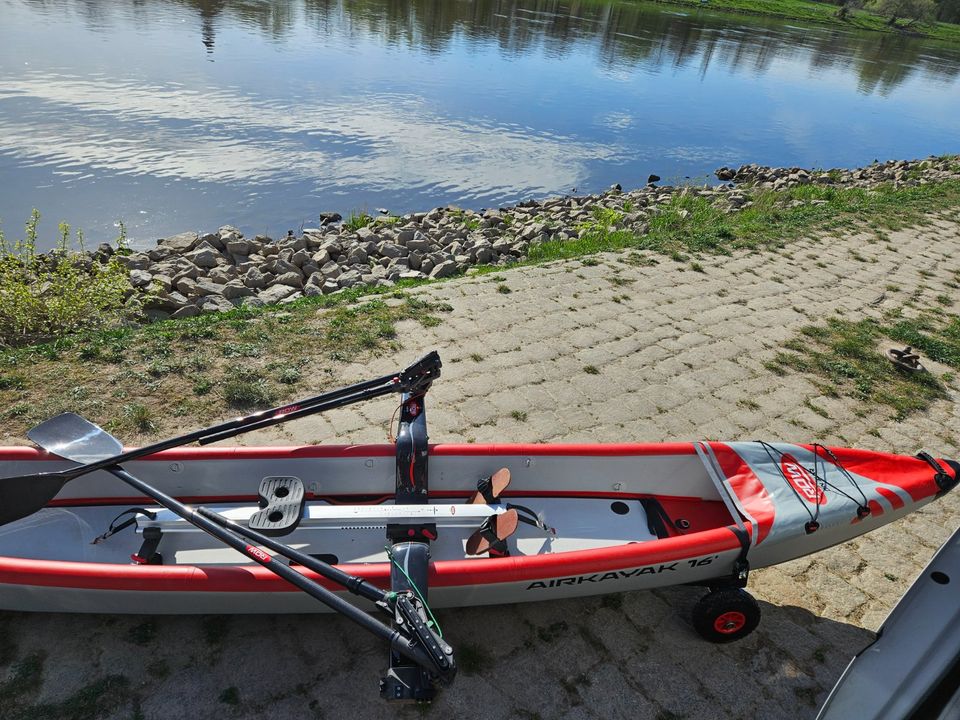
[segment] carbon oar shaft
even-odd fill
[[[177,515],[280,577],[387,642],[398,652],[422,667],[431,668],[434,662],[422,648],[399,632],[385,625],[337,595],[256,547],[234,533],[206,517],[195,510],[147,484],[119,467],[110,466],[106,470]]]

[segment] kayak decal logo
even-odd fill
[[[806,501],[815,505],[824,505],[828,502],[826,495],[813,476],[790,454],[784,454],[781,461],[781,472],[798,494]]]
[[[533,582],[527,586],[526,590],[554,588],[564,586],[573,586],[588,583],[594,583],[631,578],[638,576],[673,572],[686,569],[683,564],[693,568],[706,566],[719,559],[719,555],[705,557],[654,565],[626,570],[622,570],[546,580]]]
[[[247,545],[245,549],[246,549],[247,554],[263,562],[270,562],[272,559],[270,555],[261,549],[251,545]]]

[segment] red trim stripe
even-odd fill
[[[888,488],[879,485],[874,489],[891,504],[893,510],[895,511],[904,507],[905,503],[901,497],[896,493]]]
[[[530,581],[632,568],[739,550],[739,542],[728,527],[660,540],[589,550],[542,555],[470,560],[444,561],[431,563],[429,581],[430,587],[454,587]],[[147,592],[299,592],[293,587],[261,566],[164,566],[69,562],[0,557],[0,583],[28,586]],[[389,587],[390,569],[387,563],[342,565],[339,567],[383,588]],[[334,590],[343,589],[303,569],[305,575]]]

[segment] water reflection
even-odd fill
[[[50,163],[68,169],[84,165],[121,174],[144,174],[156,177],[220,183],[292,183],[317,179],[327,186],[366,184],[371,191],[386,190],[401,184],[412,187],[427,186],[437,181],[437,168],[442,165],[446,190],[478,200],[518,192],[541,194],[574,183],[584,161],[610,160],[618,149],[501,124],[456,121],[440,115],[413,95],[385,94],[349,101],[291,109],[228,90],[200,91],[170,84],[158,85],[76,77],[27,74],[23,79],[6,82],[0,97],[17,96],[40,104],[23,122],[5,122],[0,151],[48,157]],[[80,121],[66,127],[61,121],[65,111]]]
[[[719,165],[746,162],[831,166],[855,165],[883,157],[949,152],[960,133],[960,52],[902,37],[787,26],[776,21],[630,2],[492,0],[0,0],[0,219],[19,223],[34,206],[93,231],[122,216],[135,238],[231,223],[273,233],[313,221],[318,211],[386,207],[399,212],[452,202],[477,207],[511,203],[527,197],[642,183],[652,171],[670,180],[704,176]]]
[[[723,25],[730,20],[705,11],[673,12],[639,2],[561,2],[557,0],[473,0],[469,2],[431,0],[131,0],[23,0],[49,14],[75,9],[91,29],[101,32],[121,30],[130,18],[145,24],[172,5],[193,9],[199,22],[201,42],[213,54],[218,27],[245,26],[279,42],[297,35],[300,26],[311,28],[316,37],[375,38],[386,43],[441,54],[461,40],[476,47],[494,41],[504,54],[521,55],[542,47],[549,56],[562,57],[578,44],[595,43],[599,62],[611,68],[643,64],[650,73],[695,64],[703,76],[713,64],[763,75],[775,60],[802,59],[812,71],[855,67],[861,93],[888,93],[917,71],[936,81],[950,82],[960,74],[960,53],[946,46],[931,54],[929,45],[904,36],[791,27],[774,20],[737,15],[734,28]]]

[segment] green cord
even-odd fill
[[[416,584],[401,565],[395,560],[391,549],[387,546],[385,546],[386,553],[392,564],[397,567],[407,580],[420,600],[427,612],[431,620],[432,624],[436,629],[439,636],[443,639],[443,633],[437,621],[425,599]]]

